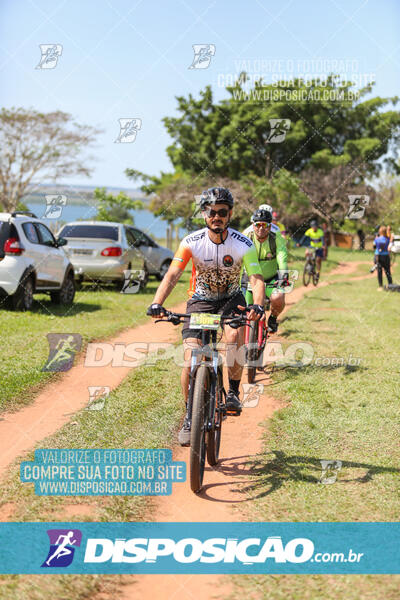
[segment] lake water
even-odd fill
[[[134,218],[134,222],[135,226],[149,234],[150,236],[158,238],[166,238],[166,233],[167,223],[147,210],[133,210],[130,211]],[[86,205],[67,205],[63,209],[62,215],[58,221],[56,230],[62,225],[61,220],[65,222],[70,222],[78,220],[91,220],[96,213],[96,208]],[[29,210],[33,212],[38,218],[42,217],[45,211],[45,205],[34,203],[27,203]],[[54,229],[55,220],[51,219],[43,219],[45,223]],[[179,232],[183,235],[183,229]]]

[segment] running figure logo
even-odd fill
[[[41,58],[39,63],[36,67],[36,69],[52,69],[56,67],[58,62],[58,58],[62,55],[63,46],[59,44],[41,44],[39,45],[41,52]]]
[[[46,209],[44,214],[42,218],[49,219],[57,219],[61,217],[63,208],[67,204],[67,199],[65,195],[46,195]]]
[[[110,393],[110,386],[88,386],[89,396],[89,402],[86,408],[88,410],[101,410],[104,408],[106,400]]]
[[[342,467],[342,461],[338,460],[320,460],[321,465],[322,469],[322,473],[319,482],[323,484],[332,484],[336,482],[338,474]]]
[[[82,531],[75,529],[71,530],[65,529],[53,529],[46,531],[49,537],[50,545],[49,551],[46,559],[40,567],[68,567],[72,562],[74,557],[75,547],[79,547],[81,545],[82,537]]]
[[[119,118],[120,131],[115,143],[131,143],[135,141],[138,130],[140,130],[142,125],[142,120],[138,118]]]
[[[264,389],[264,384],[251,384],[245,383],[242,384],[243,390],[243,407],[246,408],[255,407],[259,404],[260,397],[263,393]]]
[[[140,290],[141,282],[144,281],[145,275],[145,271],[141,270],[124,270],[124,282],[120,293],[129,294],[135,294]]]
[[[267,143],[279,143],[285,140],[286,134],[289,130],[291,121],[288,119],[270,119],[269,121],[271,128],[271,130],[267,139]]]
[[[189,69],[205,69],[209,67],[211,60],[211,58],[215,55],[216,47],[214,44],[193,44],[192,47],[194,51],[194,56],[192,64],[189,67]]]
[[[363,217],[367,206],[369,205],[369,201],[370,199],[368,195],[349,195],[349,209],[346,217],[350,219],[359,219]]]
[[[282,292],[286,294],[292,292],[296,280],[298,280],[299,274],[298,270],[289,270],[287,271],[279,270],[277,271],[279,283],[280,285],[283,281],[284,275],[287,274],[288,276],[288,285],[274,289],[272,293],[277,292],[282,293]]]
[[[46,372],[50,371],[55,372],[62,372],[67,371],[72,367],[74,359],[76,353],[80,351],[82,343],[82,337],[80,334],[48,333],[47,337],[49,345],[49,355],[47,361],[42,370],[42,372]]]

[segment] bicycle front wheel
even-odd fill
[[[316,286],[317,286],[319,279],[318,273],[317,273],[314,268],[312,275],[313,281],[313,285]]]
[[[249,346],[247,350],[247,359],[250,364],[248,367],[248,382],[253,383],[255,378],[256,370],[256,365],[254,364],[258,359],[257,341],[258,327],[258,322],[254,321],[250,321],[249,326],[250,329],[249,334]]]
[[[306,261],[303,272],[303,284],[304,286],[308,286],[311,280],[312,273],[311,270],[311,266],[309,262],[307,261]]]
[[[203,481],[206,451],[206,430],[208,410],[208,406],[210,398],[210,377],[209,368],[203,361],[198,368],[195,379],[193,395],[191,432],[190,457],[190,480],[191,490],[196,493],[200,491]]]
[[[210,466],[214,466],[218,463],[222,428],[222,408],[223,400],[222,395],[223,385],[222,370],[220,367],[218,371],[215,395],[215,414],[214,421],[212,425],[212,429],[208,431],[207,438],[207,460]]]

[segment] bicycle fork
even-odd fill
[[[197,370],[202,363],[205,362],[210,370],[210,381],[208,409],[207,422],[207,431],[211,430],[215,420],[216,404],[216,390],[218,378],[218,366],[219,356],[217,351],[213,350],[211,355],[204,353],[202,349],[193,349],[191,359],[191,365],[189,377],[189,392],[188,396],[187,417],[191,427],[194,388]],[[222,417],[226,418],[225,412],[224,410]],[[222,393],[226,393],[223,387],[222,388]]]

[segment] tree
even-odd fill
[[[195,197],[200,195],[202,190],[216,186],[229,188],[235,199],[235,207],[233,213],[232,226],[243,230],[249,223],[251,214],[262,203],[272,204],[275,208],[284,210],[286,216],[294,221],[298,220],[299,216],[310,211],[310,201],[299,186],[299,178],[283,169],[276,173],[271,180],[252,175],[243,178],[239,181],[224,177],[211,178],[207,177],[193,176],[178,171],[174,173],[163,173],[159,176],[150,176],[132,169],[127,169],[125,174],[132,179],[141,179],[145,181],[140,190],[152,196],[149,207],[156,216],[160,216],[170,224],[175,223],[178,219],[178,225],[190,229],[202,226],[203,220],[196,207]]]
[[[377,186],[378,202],[378,216],[375,222],[375,226],[382,224],[383,225],[391,225],[393,233],[400,233],[400,180],[398,177],[386,176],[380,179]]]
[[[0,203],[7,212],[14,210],[23,196],[34,189],[39,182],[50,181],[55,182],[58,178],[79,175],[90,176],[90,171],[86,162],[92,157],[82,157],[82,151],[91,145],[100,131],[92,127],[76,123],[69,114],[59,111],[48,113],[42,113],[32,109],[17,108],[7,109],[3,108],[0,113]]]
[[[376,190],[370,185],[365,183],[361,164],[344,164],[335,167],[331,170],[311,168],[306,169],[302,174],[300,187],[307,195],[310,201],[309,209],[304,217],[309,218],[316,215],[321,219],[327,222],[332,245],[334,241],[333,231],[338,230],[343,226],[350,207],[349,195],[365,195],[369,197],[369,203],[362,218],[356,222],[358,226],[375,223],[379,210],[376,198]]]
[[[226,88],[231,96],[215,105],[210,85],[200,93],[200,99],[195,99],[190,93],[188,97],[177,97],[179,116],[163,118],[164,123],[174,142],[166,149],[175,169],[188,173],[211,177],[228,177],[236,181],[250,174],[269,179],[280,169],[284,168],[293,173],[299,173],[308,166],[327,171],[335,167],[358,161],[363,163],[369,176],[378,174],[383,165],[395,172],[399,171],[396,161],[400,136],[400,113],[394,110],[383,111],[386,106],[396,104],[398,97],[362,99],[372,91],[373,86],[369,85],[357,91],[351,82],[340,82],[337,76],[330,75],[324,83],[317,80],[307,82],[297,78],[290,82],[280,82],[278,86],[256,83],[254,88],[246,92],[244,78],[239,79],[235,86]],[[270,120],[277,119],[285,126],[290,119],[290,124],[281,143],[274,143]],[[276,91],[289,94],[298,101],[274,100]]]
[[[114,221],[127,224],[134,224],[134,219],[129,211],[133,209],[143,209],[143,201],[133,199],[128,196],[122,191],[116,196],[110,193],[107,193],[106,188],[96,188],[94,192],[94,197],[97,201],[97,213],[94,220],[103,221]]]

